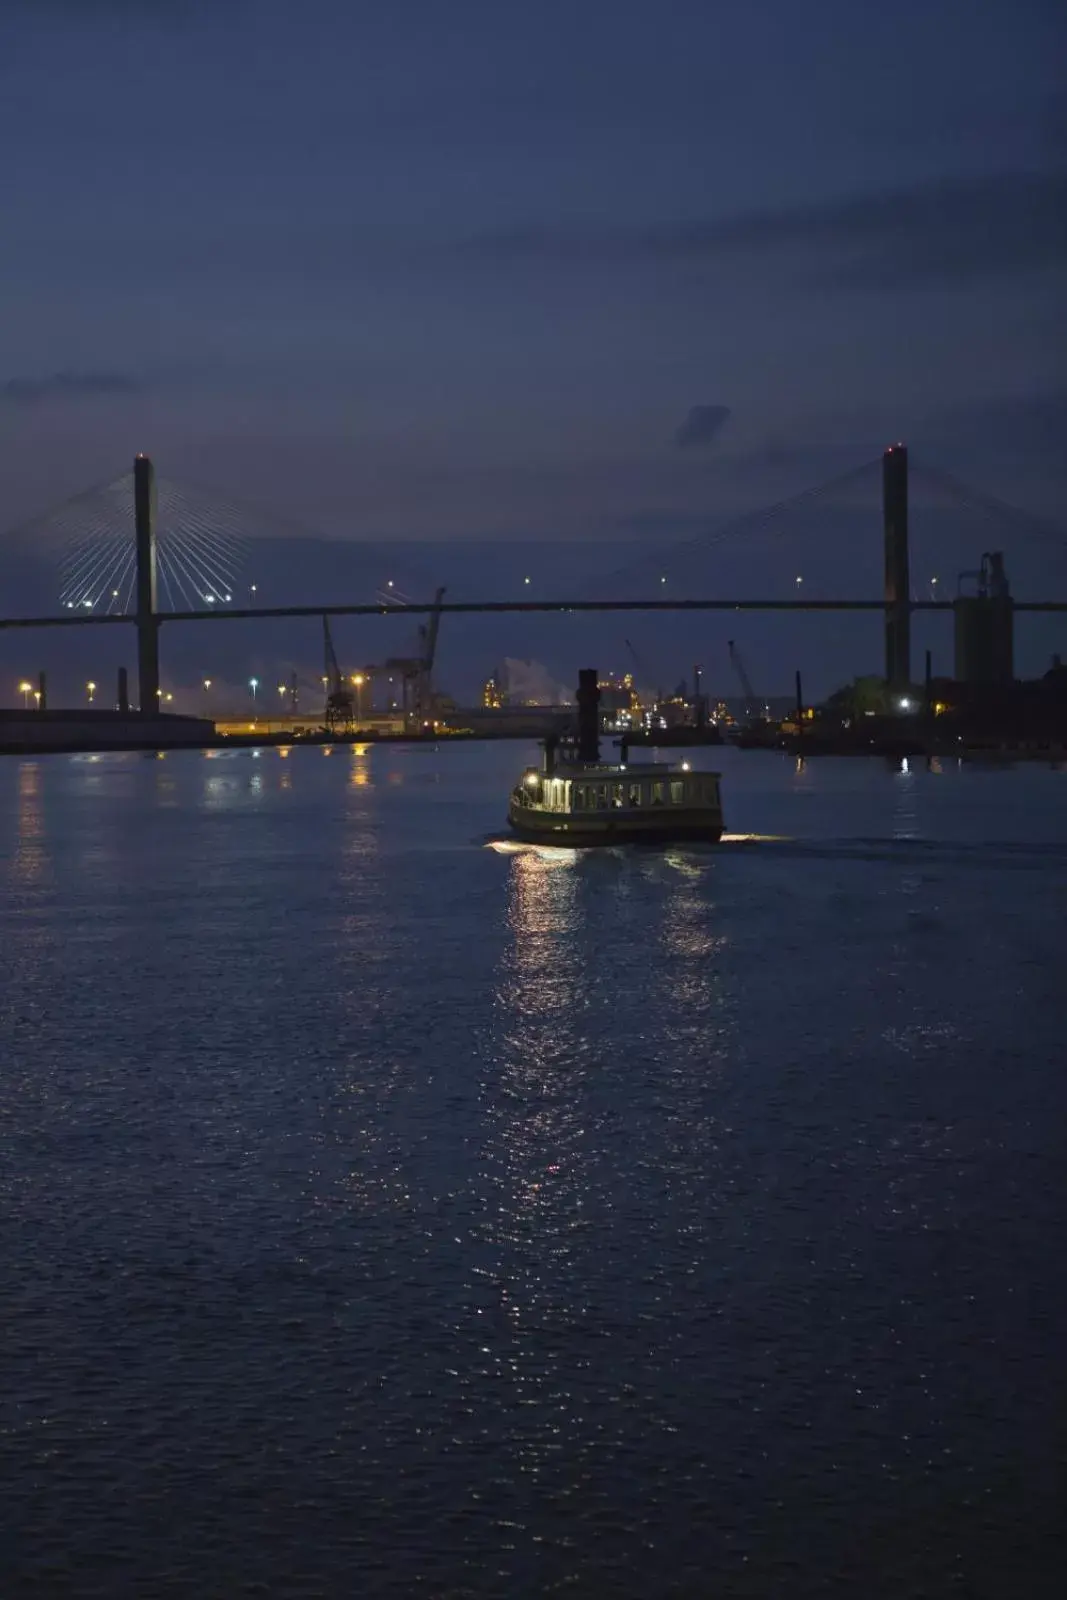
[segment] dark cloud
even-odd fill
[[[548,227],[521,229],[484,236],[472,242],[478,254],[502,260],[569,261],[602,264],[652,263],[694,265],[740,255],[772,255],[824,282],[860,288],[945,286],[1062,265],[1067,261],[1067,172],[1004,175],[949,181],[820,204],[713,219],[604,230],[597,232]]]
[[[77,399],[139,393],[142,387],[138,381],[127,375],[107,372],[64,372],[36,378],[21,376],[0,380],[0,400],[12,405],[27,407],[52,399]]]
[[[675,441],[679,449],[710,446],[720,434],[731,415],[730,407],[719,404],[700,404],[692,407],[684,421],[675,433]]]

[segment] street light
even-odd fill
[[[362,688],[365,681],[364,675],[357,673],[352,677],[352,681],[357,693],[357,722],[362,722]]]
[[[86,686],[88,695],[88,702],[91,706],[94,702],[94,698],[97,685],[94,681],[89,681]]]
[[[205,678],[203,681],[203,688],[205,692],[209,692],[213,681],[209,678]]]
[[[288,691],[288,686],[284,684],[279,684],[278,689],[279,695],[284,698]]]
[[[798,587],[802,585],[803,581],[803,576],[797,575],[795,579],[795,583]]]
[[[258,678],[252,676],[249,680],[249,687],[253,701],[255,700],[259,682]]]
[[[33,691],[32,684],[24,680],[19,683],[19,692],[24,696],[24,709],[28,709],[29,705],[29,698]]]
[[[254,606],[257,590],[257,585],[253,582],[250,586],[250,604]]]

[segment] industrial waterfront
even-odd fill
[[[881,613],[883,625],[881,673],[861,672],[818,703],[806,701],[798,667],[791,716],[774,716],[768,699],[755,690],[739,643],[728,639],[730,675],[743,692],[741,729],[723,696],[724,651],[706,686],[698,663],[674,690],[656,686],[631,639],[622,639],[634,669],[602,679],[606,729],[653,739],[658,733],[730,735],[754,745],[794,744],[808,753],[945,754],[992,748],[1059,755],[1067,745],[1067,672],[1057,651],[1041,675],[1020,680],[1016,667],[1016,616],[1067,613],[1067,601],[1047,597],[1023,600],[1013,595],[1003,549],[982,550],[978,566],[961,571],[951,600],[932,577],[930,598],[918,597],[911,578],[911,483],[908,449],[899,442],[842,479],[847,484],[879,472],[883,596],[830,597],[813,593],[798,573],[791,595],[651,594],[629,598],[585,596],[458,600],[442,584],[426,599],[404,595],[389,579],[373,601],[262,605],[252,582],[243,605],[212,523],[219,510],[199,504],[190,514],[182,491],[165,485],[171,520],[162,532],[154,462],[140,453],[130,475],[76,502],[76,521],[104,526],[103,553],[96,532],[83,537],[58,610],[47,615],[0,618],[2,630],[91,631],[132,623],[136,637],[136,684],[120,665],[113,698],[96,673],[85,682],[87,706],[58,710],[50,703],[47,671],[17,681],[22,709],[0,713],[0,750],[209,747],[229,738],[499,736],[554,732],[566,724],[570,707],[512,692],[496,669],[484,683],[480,705],[458,703],[441,688],[437,657],[442,620],[479,615],[582,619],[644,612],[651,616],[769,613]],[[247,713],[211,711],[211,674],[178,700],[163,683],[160,652],[162,629],[197,623],[264,624],[284,620],[321,626],[322,672],[311,685],[295,671],[285,673],[273,701],[270,681],[249,676]],[[337,619],[398,617],[416,620],[414,642],[376,662],[343,667],[332,633]],[[920,680],[913,654],[912,619],[923,614],[952,616],[952,674],[936,668],[930,647]],[[926,469],[918,481],[949,489],[965,506],[1025,532],[1030,518]],[[758,514],[757,520],[783,515],[841,486],[834,481]],[[192,540],[181,557],[176,552],[181,538]]]
[[[495,849],[520,746],[466,745],[19,758],[0,764],[0,931],[6,956],[0,1110],[6,1130],[0,1248],[9,1263],[0,1477],[7,1529],[0,1585],[10,1595],[352,1594],[772,1595],[1050,1594],[1059,1541],[1055,1394],[1067,1290],[1059,1232],[1065,1201],[1062,1159],[1067,774],[921,769],[712,749],[693,758],[721,768],[729,835],[720,847],[648,853]]]

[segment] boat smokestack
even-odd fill
[[[597,669],[580,669],[576,699],[578,708],[578,760],[594,763],[599,762],[600,706],[600,696]]]

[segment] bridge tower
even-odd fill
[[[159,624],[157,612],[157,570],[156,489],[153,463],[146,455],[138,454],[133,464],[136,556],[136,621],[138,645],[138,671],[139,709],[142,714],[157,715],[160,707],[159,648]]]
[[[883,457],[883,506],[885,573],[885,679],[891,689],[907,690],[911,680],[909,539],[908,532],[908,457],[905,445],[897,444],[886,448]]]

